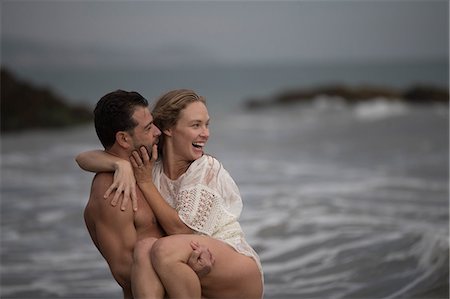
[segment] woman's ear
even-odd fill
[[[171,137],[172,135],[172,129],[170,128],[168,129],[163,130],[163,133],[167,136]]]
[[[120,131],[116,133],[116,140],[119,145],[126,149],[130,148],[131,144],[131,139],[128,133],[123,131]]]

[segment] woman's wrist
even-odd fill
[[[116,171],[119,169],[127,168],[131,169],[132,167],[130,162],[126,160],[122,159],[118,159],[120,160],[113,161],[112,167],[113,165],[113,170]]]
[[[150,188],[151,189],[156,188],[156,187],[153,182],[152,180],[147,180],[143,181],[137,181],[138,186],[142,187],[146,187],[145,186]]]

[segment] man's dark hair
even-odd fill
[[[148,101],[138,93],[133,91],[130,92],[122,90],[117,90],[104,95],[98,102],[94,110],[94,120],[96,132],[99,139],[105,149],[109,149],[114,144],[117,132],[122,131],[130,131],[135,128],[137,124],[132,117],[135,110],[136,106],[148,107]]]

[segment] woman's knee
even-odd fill
[[[135,263],[139,263],[143,261],[146,262],[146,261],[150,261],[150,253],[152,248],[154,244],[158,239],[154,238],[145,238],[147,239],[143,239],[136,242],[133,253],[133,262]]]
[[[151,249],[150,255],[152,263],[155,267],[159,267],[158,266],[166,263],[170,256],[172,250],[170,242],[165,238],[161,238],[154,243]]]
[[[184,251],[184,245],[183,238],[170,236],[168,237],[164,237],[157,240],[153,245],[151,249],[151,253],[150,253],[152,264],[157,268],[160,266],[175,262],[183,261]]]

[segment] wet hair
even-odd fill
[[[132,91],[116,90],[105,95],[98,101],[94,110],[94,122],[97,135],[104,148],[108,149],[116,142],[116,133],[120,131],[129,131],[132,135],[132,130],[137,126],[137,122],[132,118],[136,107],[148,107],[148,101],[143,96],[136,92]]]
[[[152,113],[154,120],[155,125],[163,132],[168,129],[175,125],[180,117],[181,111],[186,108],[188,104],[195,102],[201,102],[206,105],[205,98],[196,94],[193,90],[185,89],[179,89],[170,91],[161,96],[157,101],[155,105]],[[162,153],[162,149],[164,142],[164,133],[163,133],[160,138],[162,142],[160,142],[158,147],[160,156]]]

